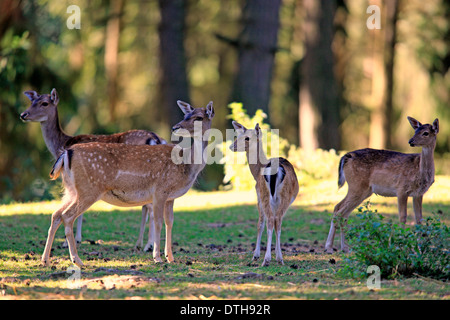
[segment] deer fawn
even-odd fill
[[[386,150],[363,149],[350,152],[344,155],[340,160],[338,186],[342,187],[347,180],[348,186],[348,192],[346,196],[334,209],[334,213],[325,247],[327,253],[332,253],[337,222],[341,227],[341,248],[344,252],[349,250],[345,242],[344,226],[349,215],[358,205],[373,193],[383,196],[398,198],[399,221],[406,224],[407,212],[407,203],[408,197],[413,197],[413,205],[416,224],[420,224],[422,219],[422,198],[434,181],[435,172],[433,155],[436,144],[436,137],[439,131],[439,122],[436,118],[432,125],[428,124],[423,125],[415,119],[407,117],[416,134],[409,140],[410,147],[422,147],[422,152],[418,154],[408,154]]]
[[[271,246],[273,230],[275,226],[276,240],[276,245],[275,249],[277,262],[283,264],[280,239],[282,219],[284,215],[298,194],[299,188],[297,177],[293,167],[289,161],[283,158],[275,158],[267,159],[263,150],[262,139],[262,133],[258,123],[254,129],[247,129],[242,125],[235,121],[232,122],[238,136],[230,147],[233,152],[246,152],[248,164],[251,172],[256,182],[255,188],[257,193],[259,217],[257,228],[258,229],[256,246],[254,251],[253,260],[259,259],[261,239],[264,228],[265,220],[267,223],[267,245],[264,260],[261,266],[268,266],[271,259]]]
[[[40,95],[33,91],[27,91],[23,93],[30,99],[32,105],[19,116],[25,122],[31,121],[36,122],[40,122],[43,136],[48,149],[56,160],[65,149],[75,144],[82,143],[96,142],[109,143],[121,143],[137,145],[146,144],[150,145],[163,144],[167,142],[155,133],[144,130],[132,130],[121,133],[109,135],[86,135],[70,136],[65,133],[61,128],[59,120],[57,106],[59,101],[59,97],[57,92],[54,88],[50,94],[44,94]],[[149,243],[153,241],[153,216],[151,204],[142,206],[142,216],[139,236],[136,244],[136,248],[143,248],[143,235],[145,228],[146,219],[149,218]],[[81,235],[83,216],[81,215],[78,220],[76,237],[77,243],[81,243]],[[67,247],[67,239],[63,245],[63,247]],[[146,249],[149,247],[147,243]]]
[[[206,163],[202,156],[200,163],[186,161],[176,164],[173,160],[173,155],[177,150],[175,145],[159,145],[153,146],[98,143],[75,144],[66,149],[56,161],[50,174],[51,178],[55,179],[62,174],[65,193],[62,206],[52,214],[52,219],[44,252],[42,258],[43,264],[48,264],[51,247],[57,229],[63,222],[65,229],[65,234],[68,241],[71,261],[79,266],[83,265],[78,255],[73,233],[73,224],[75,219],[97,201],[101,200],[117,206],[136,206],[153,203],[153,210],[155,221],[155,237],[153,251],[154,262],[162,262],[160,255],[160,239],[163,216],[166,226],[165,256],[168,262],[173,262],[172,245],[173,203],[174,199],[184,195],[191,187]],[[195,158],[199,151],[202,155],[208,144],[207,134],[214,116],[214,110],[211,102],[204,108],[193,108],[189,104],[179,101],[178,104],[185,114],[184,119],[172,128],[174,134],[180,136],[194,136],[194,146],[190,149],[182,149],[183,157],[190,152],[191,160]],[[201,127],[200,133],[196,130],[198,123]]]

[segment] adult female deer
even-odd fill
[[[410,147],[422,147],[422,152],[418,154],[408,154],[386,150],[363,149],[349,152],[340,159],[338,184],[341,188],[347,180],[348,186],[348,192],[346,196],[334,209],[334,213],[325,247],[327,253],[333,253],[333,245],[337,221],[341,226],[341,248],[344,252],[349,250],[345,242],[344,226],[349,215],[358,205],[373,193],[383,196],[398,198],[398,205],[399,219],[401,223],[406,223],[408,197],[413,197],[413,205],[416,224],[420,224],[422,219],[422,198],[434,181],[435,172],[433,155],[436,144],[436,137],[439,131],[439,122],[436,118],[432,125],[428,124],[423,125],[415,119],[407,117],[416,134],[409,140]]]
[[[253,257],[254,260],[259,259],[261,239],[264,228],[265,221],[267,221],[267,245],[264,260],[261,266],[268,266],[271,259],[271,246],[273,230],[275,226],[276,240],[276,246],[275,248],[277,263],[284,264],[282,256],[280,239],[282,219],[287,210],[297,196],[299,189],[297,177],[293,167],[289,161],[283,158],[275,158],[267,159],[264,153],[261,137],[262,139],[262,134],[258,123],[254,130],[246,128],[234,120],[232,123],[238,135],[230,149],[235,152],[246,152],[248,164],[251,172],[256,182],[255,188],[257,193],[259,217],[257,228],[258,228],[257,241]]]
[[[155,262],[162,262],[160,255],[160,238],[163,216],[166,224],[166,232],[165,255],[168,262],[173,262],[172,245],[173,200],[185,194],[191,187],[206,163],[201,155],[199,163],[191,160],[198,159],[198,152],[202,155],[208,143],[207,131],[211,128],[211,121],[214,116],[214,110],[211,102],[204,108],[192,108],[188,103],[178,102],[179,106],[185,114],[185,118],[172,128],[174,134],[182,136],[189,135],[194,136],[194,143],[192,149],[182,150],[184,156],[191,151],[190,161],[182,162],[174,161],[175,154],[181,152],[179,146],[169,145],[160,145],[152,146],[97,143],[77,144],[66,149],[56,161],[50,175],[53,180],[62,174],[65,192],[62,206],[52,214],[52,219],[44,252],[42,258],[43,264],[48,264],[50,252],[55,233],[61,222],[65,227],[65,234],[68,241],[71,261],[79,266],[83,265],[78,255],[73,234],[73,223],[75,219],[97,201],[101,200],[117,206],[136,206],[152,203],[155,220],[155,237],[153,255]]]
[[[66,134],[61,128],[58,115],[58,107],[59,97],[57,92],[54,88],[50,94],[44,94],[40,95],[33,91],[27,91],[23,93],[31,100],[31,106],[19,116],[25,122],[31,121],[36,122],[40,122],[43,136],[48,149],[56,160],[65,149],[75,144],[92,142],[113,143],[120,143],[138,145],[145,144],[149,145],[166,144],[166,141],[153,132],[142,130],[131,130],[126,132],[109,135],[85,135],[71,136]],[[149,242],[153,242],[153,216],[151,204],[142,206],[142,216],[139,236],[136,244],[136,248],[143,248],[143,235],[145,228],[146,219],[149,218]],[[83,216],[81,215],[78,220],[77,225],[77,229],[76,240],[78,244],[81,243],[81,235]],[[67,239],[63,245],[63,247],[67,247]]]

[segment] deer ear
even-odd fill
[[[59,101],[59,97],[57,92],[55,88],[53,88],[50,95],[51,95],[51,100],[54,105],[57,105]]]
[[[255,126],[255,131],[258,137],[259,135],[260,137],[261,131],[259,124],[258,122]]]
[[[25,91],[24,94],[25,95],[28,97],[31,102],[32,102],[37,99],[39,98],[39,96],[36,91]]]
[[[190,104],[189,104],[180,100],[177,100],[177,104],[184,114],[188,114],[195,110],[194,109]]]
[[[213,106],[213,102],[211,100],[206,107],[206,112],[210,120],[211,119],[214,117],[215,113]]]
[[[232,124],[235,129],[236,130],[238,134],[244,133],[247,129],[242,125],[236,121],[232,121]]]
[[[436,118],[433,123],[432,128],[435,134],[437,134],[439,131],[439,120]]]
[[[411,125],[414,130],[415,130],[421,126],[423,125],[420,122],[413,118],[408,116],[407,118]]]

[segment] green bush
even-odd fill
[[[371,209],[367,205],[358,209],[357,218],[350,223],[347,232],[347,236],[352,253],[344,270],[350,273],[363,275],[368,266],[375,265],[380,268],[382,278],[395,278],[401,276],[421,275],[438,279],[450,279],[450,229],[437,218],[433,217],[426,218],[423,224],[410,227],[396,224],[391,221],[385,221],[384,217]]]
[[[254,189],[255,183],[246,162],[246,156],[244,152],[232,152],[228,149],[232,142],[233,141],[225,141],[222,146],[222,151],[223,157],[222,162],[224,165],[225,176],[223,182],[228,183],[231,188],[241,191]],[[253,129],[258,122],[263,134],[263,146],[266,153],[270,155],[272,153],[271,146],[274,139],[274,144],[278,144],[278,148],[279,154],[273,155],[286,157],[286,152],[289,146],[288,141],[271,132],[269,124],[263,123],[267,116],[262,110],[257,110],[254,116],[251,119],[247,114],[241,103],[232,103],[227,106],[231,109],[231,113],[228,118],[236,121],[243,125],[249,129]]]
[[[269,124],[263,123],[267,116],[262,110],[257,110],[254,117],[250,118],[247,114],[241,103],[232,103],[228,106],[231,110],[231,114],[227,118],[237,121],[249,129],[253,129],[258,122],[263,132],[263,144],[264,150],[269,157],[275,157],[280,156],[288,159],[294,167],[300,184],[304,186],[322,179],[337,179],[338,166],[340,157],[334,149],[329,151],[320,149],[311,152],[307,152],[301,148],[291,144],[285,139],[272,132]],[[228,148],[232,141],[227,141],[223,143],[221,152],[224,156],[222,160],[224,167],[225,176],[223,182],[227,185],[228,189],[232,189],[241,191],[254,189],[255,183],[246,162],[246,156],[244,152],[236,153],[230,152]],[[271,151],[272,140],[274,144],[278,144],[278,153]]]

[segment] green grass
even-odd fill
[[[276,263],[273,250],[271,266],[260,267],[261,261],[251,262],[256,235],[256,223],[258,215],[253,192],[239,194],[227,192],[203,193],[190,192],[176,202],[173,234],[175,263],[154,264],[151,253],[136,252],[133,248],[137,239],[140,219],[140,209],[122,209],[100,204],[96,205],[86,214],[83,229],[83,241],[78,252],[85,265],[81,272],[80,288],[71,289],[67,269],[71,266],[68,250],[61,248],[64,236],[62,227],[58,230],[53,247],[51,266],[43,268],[40,263],[52,211],[59,205],[58,201],[41,203],[0,205],[0,298],[13,299],[258,299],[450,299],[448,283],[422,277],[405,278],[389,281],[383,279],[380,290],[368,290],[366,280],[346,278],[336,271],[345,265],[345,255],[339,252],[329,256],[322,251],[328,231],[333,206],[345,196],[346,190],[336,190],[335,181],[325,181],[317,184],[301,188],[299,197],[284,218],[281,239],[285,265],[281,266]],[[450,224],[450,177],[438,176],[433,186],[424,198],[424,216],[439,214],[443,222]],[[381,213],[396,219],[396,199],[371,196],[372,207]],[[413,221],[412,206],[409,202],[409,224]],[[263,238],[263,248],[266,241],[265,232]]]

